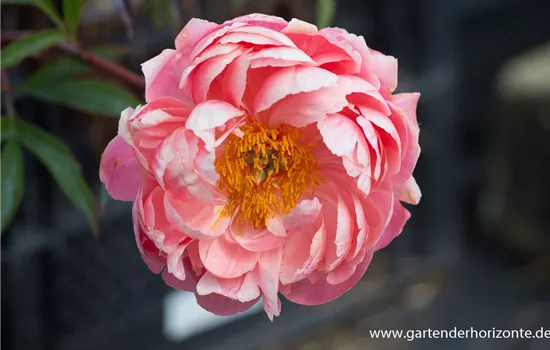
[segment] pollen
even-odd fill
[[[225,191],[228,195],[228,203],[220,215],[233,215],[238,210],[236,217],[237,224],[249,223],[256,228],[265,227],[265,221],[277,214],[285,214],[291,211],[296,205],[298,200],[309,191],[313,194],[315,187],[322,182],[318,165],[311,152],[311,145],[304,144],[299,129],[287,125],[283,125],[275,129],[266,128],[254,120],[250,120],[246,125],[240,127],[240,132],[229,136],[222,154],[218,155],[215,161],[215,168],[220,177],[217,184],[220,190]]]

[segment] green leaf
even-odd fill
[[[33,87],[35,88],[41,85],[45,88],[45,84],[55,84],[60,80],[92,72],[90,68],[84,64],[77,61],[71,58],[62,58],[44,65],[28,78],[22,87],[17,87],[16,90],[21,88],[26,89]],[[107,48],[97,48],[90,51],[101,57],[109,59],[113,59],[121,55],[121,50],[117,48],[105,47]]]
[[[1,141],[3,142],[12,138],[15,136],[14,129],[14,121],[13,119],[8,117],[2,116],[0,119],[0,125]]]
[[[1,0],[1,4],[5,4],[7,5],[11,4],[24,5],[32,5],[38,8],[48,15],[58,28],[61,29],[63,28],[63,23],[58,13],[55,8],[52,4],[50,0]]]
[[[52,103],[57,103],[78,110],[91,113],[108,116],[119,116],[121,111],[130,106],[135,106],[140,103],[135,97],[124,89],[116,85],[101,80],[90,78],[85,78],[55,81],[49,80],[44,80],[43,77],[40,83],[26,84],[18,88],[17,91],[26,93],[36,98]]]
[[[63,11],[64,19],[68,26],[69,30],[71,34],[75,35],[78,25],[80,17],[82,6],[84,2],[83,0],[63,0]]]
[[[323,28],[329,26],[332,22],[334,18],[336,10],[336,0],[317,0],[316,11],[316,24],[318,28]]]
[[[1,155],[1,176],[0,180],[1,188],[1,205],[0,209],[1,213],[1,232],[4,232],[14,217],[20,205],[23,195],[24,190],[23,181],[23,170],[22,153],[18,143],[14,140],[10,140],[3,147]]]
[[[70,151],[59,139],[45,131],[33,125],[18,119],[16,125],[18,140],[32,153],[38,158],[49,171],[63,192],[80,213],[86,217],[94,232],[98,230],[96,209],[92,193],[81,172],[79,164]]]
[[[91,71],[86,65],[69,58],[63,58],[44,65],[27,79],[24,85],[15,88],[16,91],[34,88],[34,89],[47,88],[47,85],[51,84],[55,84],[60,80],[69,78],[78,75],[87,73]]]
[[[1,64],[0,63],[1,69],[5,69],[17,65],[20,61],[29,56],[37,54],[46,49],[63,41],[65,36],[58,29],[46,29],[26,36],[10,44],[2,51]]]

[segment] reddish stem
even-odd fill
[[[116,62],[105,59],[94,54],[83,50],[70,43],[67,42],[57,45],[58,48],[72,55],[90,66],[97,71],[99,71],[122,82],[132,85],[141,89],[145,89],[145,81],[143,77],[127,69]],[[10,43],[23,37],[32,32],[28,31],[1,31],[1,42],[2,46]]]

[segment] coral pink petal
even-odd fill
[[[219,75],[225,70],[228,65],[245,52],[244,49],[236,49],[229,53],[218,56],[207,61],[201,64],[197,70],[195,71],[192,86],[192,92],[195,103],[200,103],[205,101],[213,81]]]
[[[305,278],[317,269],[324,256],[326,241],[326,230],[321,216],[314,223],[294,229],[289,234],[283,247],[283,255],[281,269],[280,280],[282,284],[288,284],[297,282]]]
[[[417,118],[416,113],[418,102],[420,97],[420,93],[402,93],[398,94],[392,95],[391,101],[402,110],[407,117],[413,124],[417,126]]]
[[[384,232],[382,236],[376,245],[376,250],[383,249],[401,233],[405,224],[410,217],[410,212],[406,209],[403,206],[399,201],[395,201],[394,203],[392,215],[391,219]]]
[[[284,44],[275,39],[259,34],[244,32],[233,31],[225,35],[217,41],[221,44],[234,43],[245,43],[253,45],[267,45],[271,46]]]
[[[259,299],[244,303],[234,300],[228,298],[217,294],[204,295],[204,296],[196,294],[197,303],[203,308],[209,312],[219,316],[227,316],[236,314],[245,311],[249,309],[257,303]]]
[[[273,30],[268,28],[257,26],[245,26],[247,27],[242,27],[235,29],[230,32],[235,33],[240,33],[248,35],[258,35],[274,41],[280,43],[278,44],[290,47],[296,47],[293,41],[283,34],[278,31]]]
[[[196,45],[203,37],[211,32],[218,27],[218,24],[204,20],[195,18],[192,18],[185,26],[177,36],[175,40],[175,46],[177,50],[182,49]]]
[[[188,245],[191,241],[190,239],[186,239],[179,243],[177,247],[169,252],[167,255],[167,268],[168,272],[175,276],[177,278],[181,280],[186,280],[186,274],[182,256],[184,252]]]
[[[248,54],[237,58],[230,63],[225,72],[222,89],[223,95],[227,98],[227,102],[231,103],[236,107],[240,106],[246,88],[247,74],[250,64],[251,57]]]
[[[355,285],[364,275],[372,259],[373,252],[369,251],[365,255],[363,260],[356,268],[353,274],[346,280],[339,284],[333,285],[328,283],[324,277],[324,275],[319,278],[313,283],[308,279],[305,279],[299,282],[290,285],[290,292],[284,292],[283,295],[292,302],[304,305],[318,305],[329,302],[341,296]]]
[[[283,67],[303,65],[313,65],[315,62],[306,54],[302,51],[296,48],[286,47],[271,47],[259,51],[253,54],[252,59],[251,68],[257,68],[269,66],[278,67]]]
[[[166,259],[161,255],[159,250],[149,238],[145,234],[139,220],[138,216],[138,212],[137,199],[134,203],[132,210],[132,217],[135,236],[136,244],[141,254],[142,258],[152,272],[156,274],[161,272],[165,268],[166,264]]]
[[[213,240],[201,240],[199,243],[199,252],[201,260],[206,269],[216,276],[222,278],[233,278],[238,277],[254,269],[259,258],[260,253],[248,251],[237,244],[228,240],[222,236]]]
[[[157,98],[170,96],[181,100],[187,105],[191,105],[191,100],[179,88],[180,75],[179,66],[176,57],[176,50],[166,49],[157,56],[147,61],[142,64],[142,69],[145,79],[146,88],[145,91],[145,98],[147,102],[149,102]]]
[[[392,217],[395,199],[393,189],[389,188],[386,185],[368,195],[365,213],[367,222],[369,223],[369,232],[364,244],[365,249],[370,250],[378,243],[382,236]]]
[[[190,58],[193,60],[200,54],[213,44],[216,40],[224,35],[233,29],[241,27],[246,25],[243,23],[233,23],[226,26],[219,26],[214,30],[202,38],[193,49],[190,54]]]
[[[398,70],[397,65],[397,61],[394,57],[385,55],[373,50],[371,50],[372,55],[371,56],[372,62],[371,69],[381,82],[383,88],[387,89],[389,93],[393,92],[397,86],[397,72]]]
[[[169,286],[173,288],[178,290],[190,292],[194,292],[196,288],[197,283],[188,273],[187,276],[184,280],[180,280],[170,273],[165,269],[162,273],[162,277],[165,283]]]
[[[239,224],[233,222],[230,228],[230,233],[233,240],[246,250],[259,252],[271,250],[281,245],[284,241],[284,236],[276,235],[272,233],[267,229],[259,230],[247,223]]]
[[[197,200],[194,201],[189,198],[185,200],[176,199],[172,194],[166,192],[164,205],[167,218],[171,225],[188,236],[197,239],[212,239],[226,233],[229,225],[230,218],[227,216],[219,216],[223,208],[212,204],[207,204]]]
[[[289,213],[283,217],[283,224],[286,231],[297,229],[301,229],[308,226],[313,224],[317,219],[321,211],[322,205],[317,197],[312,198],[314,199],[308,200],[310,199],[303,200],[298,203],[294,209]]]
[[[254,108],[255,114],[267,109],[277,102],[287,96],[303,92],[312,92],[321,88],[330,86],[336,83],[338,79],[336,75],[326,70],[315,67],[301,66],[293,67],[282,68],[274,74],[266,78],[264,83],[257,94]]]
[[[100,170],[100,177],[111,197],[117,200],[126,201],[133,201],[141,185],[142,179],[141,169],[136,161],[133,148],[124,141],[121,136],[116,136],[108,145],[103,154],[101,159]]]
[[[264,309],[270,319],[272,320],[274,316],[280,316],[281,306],[280,300],[278,297],[279,277],[283,253],[281,247],[279,247],[269,251],[261,253],[257,267],[258,279],[258,283],[263,295],[263,303]]]
[[[266,220],[266,227],[268,231],[274,235],[282,237],[286,236],[286,231],[282,217],[278,215],[275,216]]]
[[[316,122],[326,119],[328,113],[331,113],[334,109],[338,110],[344,107],[347,103],[344,94],[338,93],[334,89],[328,88],[323,88],[319,90],[307,93],[301,93],[289,96],[273,106],[271,110],[272,111],[269,120],[269,127],[276,128],[283,124],[288,124],[297,127],[303,127]]]
[[[326,237],[325,266],[326,271],[334,270],[345,258],[351,247],[354,226],[350,210],[345,201],[335,186],[324,186],[324,188],[318,188],[319,194],[323,196],[322,199],[323,204],[322,213],[327,232]]]
[[[316,26],[307,22],[299,20],[300,19],[292,19],[288,24],[282,31],[282,33],[287,34],[308,34],[310,35],[316,33],[318,30]]]
[[[260,288],[259,290],[257,279],[254,273],[248,273],[243,276],[229,279],[225,278],[224,279],[218,278],[207,271],[200,279],[196,288],[198,295],[218,294],[241,302],[247,302],[257,300],[260,296]]]
[[[226,102],[215,100],[210,100],[196,106],[191,113],[186,123],[186,128],[190,129],[205,142],[207,146],[213,146],[215,139],[214,129],[223,125],[232,119],[242,116],[245,112]]]
[[[326,279],[327,282],[332,285],[336,285],[342,283],[343,283],[351,277],[355,271],[357,267],[357,265],[361,263],[365,256],[365,250],[361,250],[354,258],[349,260],[347,259],[341,264],[336,268],[328,273]]]
[[[251,14],[238,17],[224,23],[225,24],[241,23],[245,23],[254,26],[260,26],[272,29],[273,30],[280,31],[288,25],[288,22],[282,18],[258,13],[253,13],[255,14]]]
[[[411,204],[415,205],[419,203],[422,195],[419,187],[416,182],[415,177],[411,176],[404,185],[399,188],[397,194],[399,200]]]

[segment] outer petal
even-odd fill
[[[252,13],[254,14],[250,14],[238,17],[224,23],[224,25],[228,24],[239,23],[245,23],[252,26],[259,26],[267,28],[274,30],[279,31],[288,25],[288,22],[282,18],[274,16],[256,13]]]
[[[333,285],[329,284],[324,277],[327,275],[322,276],[313,283],[309,279],[305,279],[299,282],[290,285],[290,291],[282,291],[284,296],[289,300],[296,303],[304,305],[319,305],[334,300],[342,295],[350,289],[362,278],[368,267],[372,259],[373,251],[368,251],[365,255],[362,262],[357,267],[354,273],[345,281],[339,284]]]
[[[421,194],[420,189],[417,184],[413,176],[411,176],[403,186],[398,189],[398,200],[414,205],[418,204],[421,198]]]
[[[161,272],[165,268],[166,264],[166,259],[161,253],[152,241],[146,236],[140,223],[138,209],[138,199],[134,203],[132,210],[132,217],[135,236],[136,244],[140,252],[143,259],[151,271],[156,274]],[[140,196],[142,194],[137,194]]]
[[[146,86],[145,95],[146,101],[149,102],[160,97],[173,97],[181,100],[187,105],[191,105],[191,101],[190,97],[185,95],[179,88],[179,84],[181,72],[180,63],[179,65],[175,50],[167,49],[160,54],[142,64],[142,70],[145,77]]]
[[[410,217],[410,213],[403,206],[399,201],[395,201],[393,209],[393,215],[382,236],[376,245],[376,251],[384,248],[394,239],[401,233],[405,224]]]
[[[142,182],[142,175],[141,170],[135,159],[133,148],[124,141],[120,136],[116,136],[108,145],[102,156],[100,167],[100,179],[104,184],[111,197],[117,200],[126,201],[131,201],[135,199]]]
[[[248,310],[258,302],[258,299],[248,302],[242,303],[217,294],[212,294],[203,296],[196,294],[197,302],[201,307],[210,312],[217,315],[222,316],[226,316],[236,314]]]
[[[192,47],[196,45],[203,37],[211,32],[219,26],[218,24],[204,20],[195,18],[192,18],[185,26],[175,39],[175,45],[176,49],[180,50]]]
[[[370,68],[378,78],[382,85],[382,89],[386,89],[387,93],[391,93],[396,89],[397,85],[397,59],[391,56],[388,56],[374,50],[371,50],[371,54],[372,62]]]
[[[281,306],[280,299],[278,298],[279,276],[281,267],[282,255],[282,248],[278,247],[270,251],[262,253],[258,262],[257,268],[259,287],[262,289],[264,310],[265,310],[270,320],[273,320],[273,316],[280,316]]]
[[[237,278],[227,279],[218,278],[207,271],[200,279],[197,285],[197,294],[202,296],[215,293],[241,302],[247,302],[257,300],[260,296],[260,291],[256,277],[254,273],[249,273]]]
[[[185,280],[180,280],[170,273],[165,269],[162,273],[162,277],[165,283],[169,286],[175,289],[183,291],[194,292],[196,288],[197,281],[191,277],[191,274],[187,273]]]

